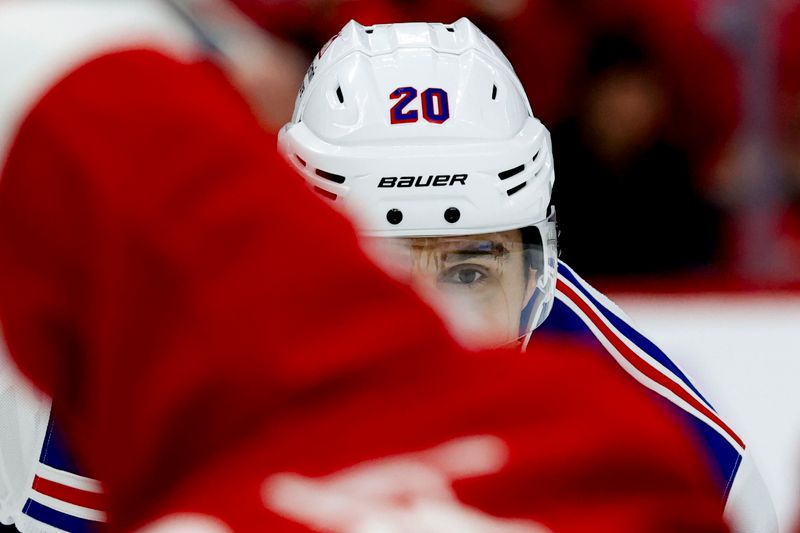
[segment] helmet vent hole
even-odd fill
[[[447,26],[446,29],[447,31],[452,33],[456,31],[455,30],[452,26]]]
[[[511,196],[515,194],[524,188],[527,184],[527,182],[524,182],[508,190],[507,193],[508,196]]]
[[[454,207],[449,207],[451,208],[446,209],[444,213],[444,217],[447,222],[452,223],[457,223],[460,218],[461,214],[458,209]]]
[[[335,183],[341,184],[345,182],[345,177],[337,174],[330,173],[320,169],[316,169],[315,172],[318,176]]]
[[[300,165],[304,167],[307,166],[307,162],[300,157],[301,156],[295,155],[296,160],[298,161]]]
[[[520,173],[525,169],[525,165],[523,164],[518,166],[511,169],[500,172],[498,176],[501,180],[505,180],[514,176]]]
[[[403,214],[400,210],[393,208],[388,211],[386,215],[386,219],[390,224],[395,225],[399,224],[403,219]]]
[[[337,97],[340,103],[342,104],[344,103],[344,99],[343,94],[341,88],[341,86],[338,86],[336,92]]]
[[[493,85],[492,94],[492,100],[496,100],[497,94],[497,86],[495,85]]]
[[[319,187],[314,186],[314,191],[320,195],[332,201],[333,201],[337,200],[338,196],[335,194],[331,192],[320,187]]]
[[[534,155],[532,159],[532,160],[534,163],[537,159],[540,153],[540,151],[537,151]]]
[[[371,34],[375,31],[374,30],[373,28],[367,28],[366,30],[365,28],[365,33],[370,34]]]

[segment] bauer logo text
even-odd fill
[[[378,184],[378,188],[399,188],[422,187],[447,187],[457,185],[455,184],[466,185],[468,174],[453,174],[451,175],[406,176],[396,176],[382,177]]]

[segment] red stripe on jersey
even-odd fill
[[[72,487],[37,476],[36,475],[33,484],[33,489],[40,493],[45,495],[67,503],[96,510],[103,510],[105,507],[103,503],[103,495],[101,494]]]
[[[744,449],[746,447],[742,439],[709,408],[690,394],[679,385],[665,376],[628,347],[608,326],[586,302],[576,294],[574,290],[562,281],[560,279],[557,283],[557,288],[576,304],[625,359],[643,374],[653,381],[666,388],[675,394],[720,427],[738,444]]]

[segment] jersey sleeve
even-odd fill
[[[350,531],[365,524],[396,524],[420,519],[465,525],[454,530],[532,533],[544,527],[557,531],[726,531],[704,464],[680,428],[576,347],[541,344],[539,354],[467,354],[450,339],[436,315],[403,286],[393,282],[365,258],[348,223],[309,192],[276,154],[274,138],[264,133],[243,100],[211,64],[179,61],[151,49],[107,53],[73,70],[38,100],[20,127],[0,177],[0,316],[10,350],[24,372],[58,401],[67,433],[81,458],[104,484],[111,526],[126,531],[157,517],[186,511],[208,517],[208,530],[263,531]],[[364,498],[364,487],[395,487],[375,501]],[[331,507],[303,505],[309,496]],[[559,350],[576,351],[576,357],[558,358]]]
[[[733,532],[738,533],[756,532],[761,533],[777,533],[779,529],[776,512],[772,498],[750,450],[744,452],[736,477],[733,481],[727,501],[724,515]]]
[[[0,340],[0,434],[0,513],[0,524],[12,524],[18,521],[23,506],[28,495],[27,490],[33,479],[39,451],[47,428],[50,411],[50,400],[36,389],[16,371],[6,352],[4,344]]]

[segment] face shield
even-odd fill
[[[519,229],[475,235],[420,237],[364,237],[364,246],[375,261],[394,277],[414,287],[421,297],[439,312],[455,337],[468,348],[477,349],[514,345],[525,348],[533,330],[546,316],[552,301],[556,263],[555,214],[543,222]]]

